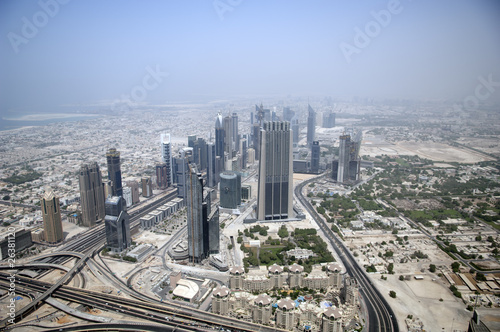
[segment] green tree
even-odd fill
[[[279,230],[278,233],[278,235],[280,238],[284,238],[289,236],[288,230],[287,229],[285,225],[282,225]]]
[[[396,292],[391,290],[389,293],[390,297],[395,298],[396,298]]]
[[[436,270],[436,266],[434,264],[430,264],[429,269],[430,272],[434,273]]]

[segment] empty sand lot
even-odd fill
[[[381,292],[390,305],[398,319],[399,327],[401,331],[406,331],[405,318],[409,315],[420,318],[424,325],[425,331],[450,331],[459,330],[466,331],[472,313],[466,310],[464,305],[459,299],[455,298],[447,288],[438,281],[432,281],[430,276],[425,276],[423,280],[418,280],[412,279],[408,281],[400,281],[398,275],[386,275],[388,280],[381,280],[378,274],[369,275],[373,282]],[[392,289],[397,293],[395,300],[388,295]]]
[[[372,156],[383,155],[418,155],[419,157],[429,159],[435,161],[449,162],[472,163],[483,161],[493,160],[492,158],[480,153],[470,150],[451,146],[446,144],[433,142],[410,142],[406,141],[402,142],[392,143],[386,141],[374,140],[367,144],[362,144],[360,154]]]

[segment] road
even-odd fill
[[[359,266],[350,252],[338,237],[316,212],[311,205],[302,194],[302,188],[307,184],[318,179],[314,178],[303,182],[295,187],[294,194],[297,200],[302,204],[325,234],[345,266],[347,272],[351,277],[355,278],[360,287],[359,290],[361,295],[364,300],[367,309],[368,317],[368,331],[383,331],[381,332],[391,331],[398,332],[399,330],[396,318],[392,310],[387,302],[380,293],[373,285],[363,269]]]
[[[174,306],[163,303],[149,303],[142,300],[129,299],[100,292],[79,289],[66,286],[61,286],[53,292],[53,296],[65,300],[108,311],[115,311],[124,315],[131,316],[144,319],[152,323],[158,323],[164,325],[166,329],[178,326],[193,330],[208,327],[215,327],[218,329],[245,331],[260,331],[264,332],[279,331],[273,327],[265,326],[240,320],[234,318],[216,315],[205,311],[189,308],[179,305]],[[16,275],[16,288],[21,292],[27,293],[34,292],[41,292],[52,286],[52,284],[34,280]],[[7,274],[0,273],[0,287],[8,289],[10,282],[7,278]]]

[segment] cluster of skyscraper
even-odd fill
[[[106,154],[108,173],[108,179],[107,183],[103,182],[101,173],[99,166],[96,162],[82,165],[79,174],[80,198],[80,203],[82,211],[82,225],[88,227],[93,227],[98,222],[104,220],[105,224],[107,243],[108,248],[114,251],[121,251],[129,247],[131,243],[129,217],[126,211],[126,201],[124,198],[124,190],[122,183],[120,160],[120,153],[115,149],[111,147]],[[132,197],[132,190],[138,188],[133,188],[127,187],[128,191]]]

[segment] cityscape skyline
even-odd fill
[[[497,19],[500,9],[498,2],[485,0],[476,2],[462,1],[375,1],[368,4],[351,4],[323,1],[316,6],[297,1],[279,1],[271,3],[262,1],[240,2],[221,11],[211,2],[150,1],[146,4],[134,1],[116,2],[57,2],[50,15],[36,2],[3,1],[0,8],[0,44],[4,60],[0,65],[2,76],[0,84],[5,92],[0,97],[0,117],[13,119],[26,114],[96,109],[119,108],[121,104],[132,106],[144,104],[163,105],[176,101],[215,100],[222,98],[249,96],[331,96],[335,98],[350,98],[354,96],[383,99],[388,98],[432,99],[463,101],[477,85],[486,82],[488,87],[496,90],[500,75],[500,24]],[[490,102],[499,99],[497,93],[488,97]],[[47,18],[35,25],[33,17]],[[256,47],[265,50],[252,56]],[[87,20],[91,15],[93,24],[88,26]]]

